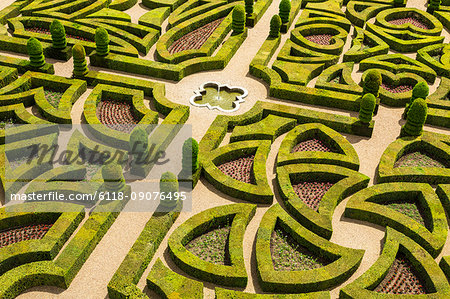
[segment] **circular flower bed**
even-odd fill
[[[180,52],[186,50],[196,49],[200,49],[207,40],[224,19],[225,18],[220,18],[197,29],[185,35],[174,42],[168,49],[169,53],[172,54]]]
[[[408,23],[412,24],[412,25],[417,27],[421,29],[430,29],[430,27],[428,26],[415,16],[411,16],[411,17],[395,19],[388,22],[394,25],[402,25]]]
[[[11,229],[1,232],[0,233],[0,248],[22,241],[34,239],[42,239],[47,232],[52,226],[52,224],[40,224],[27,226]]]
[[[416,294],[426,294],[426,291],[422,283],[421,283],[408,259],[403,255],[405,254],[398,253],[396,258],[388,273],[381,283],[376,287],[374,291],[381,293],[392,294],[407,294],[411,295]]]
[[[395,162],[394,167],[431,167],[446,168],[446,165],[431,157],[418,151],[403,155],[405,156],[403,156]]]
[[[309,139],[311,140],[306,140],[299,143],[293,147],[292,152],[292,153],[296,152],[307,151],[316,151],[325,152],[329,152],[333,151],[320,140],[318,139]]]
[[[231,161],[222,164],[217,167],[221,170],[225,174],[235,179],[245,183],[253,184],[252,173],[252,169],[255,156],[251,154],[251,156],[244,157]]]
[[[303,182],[292,186],[297,195],[307,206],[316,211],[317,211],[320,202],[322,198],[325,194],[333,185],[333,183],[325,182]]]
[[[413,88],[413,86],[411,85],[393,85],[385,83],[383,83],[382,82],[381,87],[389,92],[394,93],[402,93],[411,91]]]
[[[279,226],[277,225],[272,233],[270,247],[274,269],[278,271],[287,271],[308,270],[322,267],[330,263],[329,261],[312,253],[305,247],[300,245],[288,234]]]
[[[310,41],[320,45],[329,45],[331,44],[331,40],[333,36],[328,34],[319,34],[317,35],[312,35],[304,36],[304,38]]]
[[[229,234],[232,226],[226,226],[224,227],[218,228],[204,234],[194,239],[187,244],[186,245],[186,249],[193,253],[195,255],[204,260],[215,264],[226,265],[231,265],[231,264],[227,247],[228,243]]]
[[[138,121],[133,114],[131,105],[125,102],[115,100],[111,100],[102,100],[99,104],[97,108],[97,116],[101,123],[110,128],[116,130],[128,133],[132,131],[138,122]]]
[[[29,28],[25,28],[26,31],[38,33],[42,34],[46,34],[51,35],[51,33],[49,29],[42,28],[36,27],[31,27]],[[88,41],[92,42],[93,41],[89,39],[84,37],[71,35],[70,34],[66,34],[66,38],[70,38],[79,40],[84,41]]]
[[[59,104],[60,101],[63,95],[63,92],[56,91],[47,89],[44,89],[45,98],[53,107],[58,108]]]

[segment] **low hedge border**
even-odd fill
[[[436,91],[427,97],[426,101],[429,108],[437,108],[441,109],[450,110],[450,103],[448,99],[446,98],[450,96],[450,78],[442,77],[441,76],[441,81]]]
[[[176,296],[180,298],[191,299],[203,298],[203,283],[183,276],[171,270],[165,266],[159,258],[158,258],[147,278],[147,286],[158,294],[163,298],[170,298]]]
[[[330,239],[332,234],[332,216],[337,205],[344,199],[354,193],[368,186],[370,178],[355,171],[338,166],[310,164],[292,164],[277,167],[277,180],[278,190],[286,208],[294,218],[304,226],[325,239]],[[325,194],[320,202],[318,211],[313,210],[306,205],[298,196],[295,192],[292,185],[297,182],[304,182],[302,181],[321,182],[330,182],[334,184]]]
[[[115,10],[123,11],[127,10],[131,8],[135,5],[137,4],[138,0],[114,0],[109,4],[109,8]]]
[[[320,123],[307,123],[296,127],[287,134],[283,140],[279,149],[277,159],[277,165],[280,166],[291,164],[305,163],[326,164],[336,165],[352,169],[357,171],[359,168],[359,158],[353,146],[340,134],[334,130]],[[293,153],[292,150],[295,145],[302,141],[304,141],[316,136],[323,142],[329,146],[334,151],[330,152],[306,151]]]
[[[447,213],[450,213],[450,184],[440,184],[442,185],[438,185],[436,189],[436,193],[438,196],[443,206]]]
[[[437,75],[435,71],[426,65],[402,54],[389,54],[385,55],[381,55],[365,59],[360,62],[359,70],[363,71],[374,68],[387,70],[395,74],[403,72],[407,72],[416,74],[422,77],[428,82],[432,84],[435,80]]]
[[[204,24],[211,22],[214,18],[208,12],[216,9],[222,7],[228,3],[226,1],[212,2],[200,2],[191,0],[187,1],[175,9],[170,15],[168,19],[168,28],[172,28],[177,25],[184,22],[199,16],[202,15],[209,20]]]
[[[70,204],[70,212],[61,213],[56,211],[67,208],[65,204],[53,202],[40,203],[25,203],[26,208],[22,207],[8,207],[1,209],[0,226],[5,230],[22,226],[37,224],[54,224],[41,240],[27,240],[9,245],[0,249],[0,276],[8,271],[21,265],[42,260],[52,260],[62,248],[64,244],[75,230],[84,217],[84,210],[79,206],[74,204]],[[55,212],[47,212],[51,210]]]
[[[291,3],[291,9],[289,15],[289,21],[281,24],[280,32],[283,33],[287,33],[288,28],[291,26],[295,18],[299,12],[303,3],[303,1],[301,0],[292,0]]]
[[[104,8],[99,11],[89,15],[84,18],[88,18],[103,19],[112,20],[118,20],[122,21],[131,22],[131,16],[126,13],[119,10],[113,9],[110,4],[109,8]]]
[[[214,187],[228,195],[255,203],[270,204],[273,200],[273,194],[268,182],[266,172],[266,160],[271,147],[271,141],[265,140],[247,140],[245,141],[235,142],[208,152],[209,159],[202,160],[203,174],[205,177]],[[222,172],[217,166],[221,164],[232,160],[237,159],[250,154],[255,154],[252,171],[252,175],[256,184],[250,184],[242,182],[231,177]]]
[[[450,128],[450,110],[439,109],[433,108],[429,108],[428,110],[428,114],[427,118],[426,123],[427,124],[438,126],[446,128]]]
[[[147,8],[152,9],[163,7],[169,7],[171,11],[173,11],[185,1],[181,0],[142,0],[142,5]]]
[[[0,88],[2,89],[18,79],[18,72],[16,68],[12,68],[3,66],[0,66]],[[0,93],[1,95],[1,91]]]
[[[297,62],[293,62],[277,60],[272,64],[272,68],[281,76],[282,81],[290,84],[297,85],[305,86],[315,77],[319,75],[325,69],[325,64],[321,63],[317,63],[307,64],[306,63],[300,64]]]
[[[364,90],[352,79],[352,73],[354,65],[354,62],[344,62],[346,63],[337,64],[329,67],[322,72],[318,77],[315,84],[315,87],[318,88],[341,92],[343,92],[361,95]],[[331,81],[337,77],[341,80],[337,83]]]
[[[395,259],[398,252],[403,253],[409,260],[413,266],[422,277],[426,287],[429,293],[422,295],[402,295],[405,296],[413,296],[419,298],[444,298],[450,296],[450,287],[444,274],[432,257],[422,247],[406,236],[396,231],[390,227],[386,227],[385,243],[381,255],[373,265],[361,276],[351,283],[343,287],[340,291],[339,298],[343,298],[347,299],[354,298],[371,298],[375,296],[381,298],[389,298],[395,296],[390,294],[382,294],[372,291],[377,287],[387,274]]]
[[[255,214],[256,209],[256,205],[248,204],[230,204],[209,209],[193,216],[176,229],[168,239],[168,247],[171,258],[177,266],[190,275],[202,280],[215,283],[226,286],[243,287],[247,286],[247,274],[245,269],[243,253],[243,240],[246,227]],[[228,244],[231,266],[214,264],[201,259],[186,249],[185,245],[194,238],[206,232],[217,225],[223,224],[232,219],[231,229],[229,235]]]
[[[175,221],[179,217],[179,212],[159,213],[155,212],[147,223],[139,236],[117,270],[108,284],[108,294],[111,299],[123,299],[135,296],[140,296],[143,298],[147,298],[142,291],[138,289],[137,284],[153,257],[162,241]],[[159,229],[155,230],[156,226]]]
[[[325,290],[343,282],[354,273],[359,266],[364,254],[363,250],[352,249],[340,246],[330,242],[309,231],[292,218],[283,210],[278,203],[269,209],[264,215],[262,219],[257,233],[255,250],[256,254],[257,270],[258,280],[262,290],[266,292],[285,293],[312,292]],[[281,226],[292,238],[302,246],[306,247],[312,252],[320,256],[325,257],[333,261],[328,265],[318,268],[309,270],[289,271],[277,271],[274,269],[270,247],[271,235],[277,224]]]
[[[287,40],[283,46],[278,54],[277,59],[278,60],[300,63],[307,63],[311,64],[316,63],[324,63],[326,68],[339,62],[339,55],[326,54],[300,46],[296,44],[291,40]]]
[[[19,1],[21,0],[14,2],[0,11],[0,24],[6,24],[8,19],[13,18],[19,16],[21,12],[20,12],[22,8],[29,4],[28,0]]]
[[[348,34],[348,32],[342,28],[338,26],[329,24],[323,24],[318,23],[314,24],[310,24],[306,26],[299,26],[292,30],[290,36],[290,40],[296,44],[311,50],[320,52],[325,54],[338,55],[342,54],[343,47]],[[307,36],[311,34],[328,34],[333,36],[332,41],[330,45],[320,45],[308,40],[303,36]]]
[[[348,20],[353,24],[358,27],[363,28],[367,21],[378,14],[379,12],[388,9],[394,6],[389,3],[372,3],[364,1],[348,1],[346,11],[345,13]]]
[[[409,30],[388,29],[367,22],[366,29],[369,31],[377,35],[387,43],[390,47],[390,49],[398,52],[405,53],[417,52],[421,48],[434,44],[438,44],[443,43],[445,37],[441,36],[425,36],[420,34],[414,33]]]
[[[46,63],[41,67],[37,69],[31,66],[30,65],[30,61],[28,60],[6,56],[0,55],[0,66],[4,66],[8,67],[15,68],[18,70],[19,74],[23,74],[27,72],[28,71],[32,71],[50,74],[54,74],[55,72],[53,64]]]
[[[432,68],[440,76],[446,77],[450,77],[450,44],[436,44],[438,45],[433,45],[422,48],[417,51],[416,60]],[[442,55],[439,61],[438,61],[431,56]]]
[[[433,14],[443,25],[445,28],[449,29],[450,27],[450,12],[448,11],[435,11]]]
[[[215,290],[215,299],[233,299],[237,298],[246,299],[306,299],[304,298],[313,299],[331,299],[329,292],[323,291],[325,292],[316,292],[301,294],[255,294],[232,290],[216,287]]]
[[[23,15],[31,15],[41,17],[52,17],[60,19],[72,20],[79,19],[96,12],[108,6],[110,2],[109,0],[97,0],[91,3],[88,2],[87,4],[85,0],[77,0],[58,6],[53,6],[53,3],[50,3],[48,7],[44,8],[40,3],[36,3],[33,8],[33,4],[26,7],[22,12]]]
[[[144,14],[139,18],[138,23],[138,24],[156,29],[161,33],[161,26],[164,21],[164,20],[168,18],[170,14],[170,8],[168,7],[160,7],[162,8],[157,8],[150,11]]]
[[[350,21],[344,17],[336,14],[334,12],[330,12],[318,10],[314,8],[305,8],[300,16],[295,25],[295,27],[302,26],[315,23],[325,23],[334,25],[338,26],[342,28],[348,32],[350,31],[351,25]]]
[[[246,26],[250,27],[254,27],[257,23],[262,17],[265,13],[270,5],[271,5],[273,1],[271,0],[259,0],[254,2],[254,11],[252,15],[250,16],[246,16]]]
[[[378,167],[377,180],[379,183],[390,182],[420,182],[432,184],[450,183],[450,168],[421,167],[398,167],[394,168],[395,163],[403,154],[419,150],[425,150],[434,156],[442,159],[442,161],[450,161],[450,140],[448,135],[426,132],[424,132],[420,137],[406,137],[400,138],[390,144],[383,153]]]
[[[394,182],[396,183],[386,183],[372,186],[357,193],[352,196],[347,203],[344,215],[346,217],[365,221],[383,226],[389,226],[411,238],[425,249],[434,257],[438,255],[444,246],[447,236],[447,221],[444,209],[442,205],[431,186],[427,184],[409,183],[401,182],[403,183]],[[411,218],[382,204],[394,202],[413,199],[420,207],[424,214],[425,227]]]
[[[381,55],[388,54],[389,49],[389,45],[382,40],[382,39],[370,32],[362,29],[358,27],[355,27],[350,49],[344,53],[343,62],[352,61],[356,63],[369,57]],[[368,45],[371,46],[367,49],[363,48],[364,45]]]

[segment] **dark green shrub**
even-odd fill
[[[281,24],[282,24],[281,19],[279,15],[275,15],[271,18],[270,25],[270,29],[269,36],[275,38],[280,36],[280,32]]]
[[[397,7],[403,6],[404,4],[404,0],[394,0],[394,5]]]
[[[370,93],[368,93],[363,96],[361,100],[359,114],[359,120],[364,123],[368,123],[372,120],[374,109],[375,111],[376,103],[376,99],[374,95]]]
[[[73,73],[74,76],[83,76],[88,73],[87,63],[86,60],[85,56],[86,56],[85,50],[83,46],[79,44],[77,44],[73,46],[72,50],[73,58],[73,62],[74,66]]]
[[[406,119],[406,124],[402,127],[402,131],[401,136],[417,136],[422,134],[423,130],[423,126],[426,120],[427,116],[427,105],[424,99],[419,98],[414,101],[411,105]]]
[[[59,20],[55,20],[51,23],[50,28],[50,29],[52,40],[52,44],[53,48],[58,49],[62,49],[66,48],[67,44],[65,28],[64,27]]]
[[[246,20],[245,14],[245,10],[243,6],[242,5],[239,5],[235,6],[232,12],[232,28],[234,32],[238,34],[243,32],[245,27],[245,18]]]
[[[382,79],[381,75],[379,71],[375,69],[371,70],[369,70],[366,75],[364,81],[363,90],[363,94],[371,93],[372,94],[376,97],[380,96],[379,95],[379,89],[381,85],[382,81]]]
[[[29,38],[27,42],[27,50],[30,57],[30,66],[34,68],[39,68],[45,65],[45,57],[44,57],[42,44],[35,38]]]
[[[197,141],[193,138],[189,138],[184,142],[182,150],[183,151],[182,162],[182,168],[184,172],[190,172],[195,173],[199,166],[198,159],[198,145]]]
[[[245,11],[248,17],[251,16],[251,15],[254,11],[253,4],[254,6],[254,0],[245,0]]]
[[[96,48],[97,55],[101,56],[105,56],[108,55],[109,51],[109,35],[105,28],[99,27],[96,30],[95,36]]]
[[[115,163],[108,163],[102,167],[102,177],[104,181],[104,186],[107,191],[118,191],[123,189],[125,185],[125,180],[123,175],[122,168],[121,166]]]
[[[430,0],[429,3],[427,10],[427,12],[432,14],[435,10],[439,10],[440,8],[441,0]]]
[[[177,194],[179,189],[177,177],[173,173],[169,172],[166,172],[162,174],[160,181],[161,202],[160,203],[161,206],[167,208],[174,208],[177,204],[178,200],[176,200],[177,198],[175,195],[176,192]]]
[[[424,99],[425,99],[428,97],[429,93],[429,88],[426,82],[418,82],[414,87],[412,91],[412,96],[404,111],[405,115],[408,113],[410,107],[415,100],[419,98]]]
[[[137,127],[130,133],[129,148],[130,154],[132,155],[133,161],[137,164],[143,164],[149,153],[148,136],[147,132],[142,128],[141,127]]]
[[[289,18],[291,7],[291,5],[290,0],[281,0],[281,1],[279,5],[279,15],[283,24],[289,22]]]

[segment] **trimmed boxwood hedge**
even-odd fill
[[[331,299],[329,292],[324,291],[322,292],[316,292],[300,294],[256,294],[239,291],[232,290],[216,287],[215,292],[216,299],[234,299],[238,298],[243,299],[306,299],[304,298],[313,299]]]
[[[450,77],[450,45],[446,44],[435,44],[437,45],[432,45],[422,48],[417,51],[416,60],[421,62],[435,70],[438,75],[445,77]],[[433,56],[437,56],[441,55],[439,60],[434,59]]]
[[[348,51],[344,53],[343,61],[346,62],[348,61],[359,62],[364,59],[374,56],[385,54],[388,54],[389,49],[389,45],[385,43],[382,39],[370,32],[358,27],[355,27],[354,35],[351,43],[351,47]],[[369,45],[369,48],[362,48],[363,43],[365,45]],[[355,1],[349,2],[354,3]]]

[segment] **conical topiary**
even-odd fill
[[[429,3],[427,10],[427,12],[432,14],[435,11],[440,9],[441,1],[442,0],[430,0]]]
[[[429,93],[429,88],[427,83],[422,81],[422,82],[417,83],[414,87],[412,91],[412,96],[409,103],[406,105],[404,113],[405,117],[408,112],[410,108],[410,107],[415,100],[419,98],[425,99],[428,97]]]
[[[401,136],[418,136],[422,134],[423,130],[423,126],[426,120],[427,116],[427,105],[425,99],[418,98],[411,104],[406,120],[406,124],[402,128],[401,132]]]
[[[105,56],[108,55],[109,51],[109,35],[105,28],[99,27],[96,30],[95,37],[96,47],[96,51],[97,55],[101,56]]]
[[[45,57],[44,57],[42,44],[35,38],[29,38],[27,42],[27,50],[30,57],[30,66],[34,68],[39,68],[45,65]]]
[[[86,60],[85,56],[86,56],[85,50],[83,46],[79,44],[77,44],[73,46],[72,51],[74,68],[73,69],[73,75],[76,76],[83,76],[88,73],[87,63]]]
[[[371,93],[372,94],[376,97],[380,96],[379,95],[379,89],[381,85],[382,81],[382,79],[381,75],[379,71],[375,69],[368,71],[365,77],[363,87],[363,94]]]
[[[160,199],[161,197],[160,205],[164,208],[169,209],[173,209],[178,204],[179,195],[177,199],[177,194],[179,189],[177,177],[172,172],[166,172],[162,174],[160,181],[160,193],[161,191]]]
[[[251,16],[251,15],[254,11],[253,4],[254,6],[254,0],[245,0],[245,11],[248,17]]]
[[[189,138],[184,142],[182,150],[183,154],[182,159],[182,168],[183,172],[188,173],[195,173],[199,166],[198,157],[198,145],[197,141],[193,138]]]
[[[115,163],[109,163],[103,166],[102,167],[102,177],[104,181],[104,186],[107,191],[116,192],[122,190],[125,186],[125,180],[123,175],[122,168],[121,166]]]
[[[271,18],[270,25],[270,29],[269,36],[275,38],[276,38],[280,36],[281,20],[281,19],[279,15],[275,15]]]
[[[290,13],[291,9],[291,4],[290,0],[281,0],[280,4],[279,5],[279,15],[283,24],[289,22]]]
[[[141,127],[137,126],[138,127],[134,128],[130,135],[129,146],[129,150],[135,164],[144,164],[145,160],[146,160],[149,153],[148,137],[148,133]]]
[[[67,44],[65,28],[64,27],[59,20],[55,20],[51,23],[50,28],[50,29],[52,40],[52,47],[56,49],[62,49],[66,48]]]
[[[360,103],[359,118],[359,119],[362,123],[366,123],[368,124],[372,120],[374,109],[375,111],[376,103],[376,99],[374,95],[370,93],[368,93],[363,96]]]
[[[246,16],[245,18],[245,10],[243,6],[241,5],[236,5],[233,10],[232,13],[232,28],[234,32],[238,34],[244,32]]]

